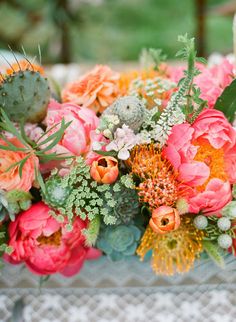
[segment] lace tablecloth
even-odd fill
[[[180,275],[169,278],[155,276],[147,263],[141,263],[135,258],[129,261],[114,264],[103,258],[97,262],[88,262],[80,274],[72,279],[67,279],[55,276],[45,283],[40,292],[38,286],[38,278],[32,275],[26,270],[21,267],[5,267],[0,278],[0,321],[7,321],[11,316],[14,303],[21,298],[24,303],[24,308],[21,313],[24,322],[109,322],[144,322],[148,321],[167,322],[192,322],[203,321],[230,322],[235,321],[236,311],[236,261],[229,257],[226,270],[220,270],[210,262],[203,262],[197,263],[195,269],[186,275]]]

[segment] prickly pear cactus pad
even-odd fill
[[[49,85],[47,79],[43,77],[40,73],[30,70],[25,70],[16,72],[6,77],[4,81],[0,85],[0,106],[8,115],[11,120],[17,122],[23,119],[23,120],[27,122],[36,123],[42,121],[46,115],[46,112],[50,97],[50,92]]]

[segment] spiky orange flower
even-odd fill
[[[141,240],[141,243],[137,250],[137,253],[140,257],[142,261],[148,251],[152,250],[152,267],[155,273],[163,275],[173,275],[176,273],[183,273],[189,271],[193,266],[195,260],[203,250],[202,241],[204,235],[203,231],[197,230],[193,224],[191,215],[182,216],[181,224],[178,230],[172,231],[163,235],[157,234],[148,226]]]
[[[162,154],[159,148],[153,144],[145,145],[138,145],[132,150],[131,155],[127,163],[130,167],[133,174],[139,177],[142,181],[137,188],[140,199],[143,202],[148,203],[150,209],[153,209],[162,206],[160,205],[173,206],[181,194],[178,188],[179,183],[177,180],[177,174],[173,167],[170,163]]]

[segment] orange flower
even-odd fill
[[[20,151],[14,151],[4,150],[0,149],[0,189],[8,191],[12,190],[17,189],[25,191],[29,191],[32,186],[33,182],[35,178],[35,170],[34,172],[35,167],[38,167],[39,161],[37,157],[33,154],[29,156],[23,167],[22,171],[22,175],[20,178],[19,169],[19,164],[15,164],[24,158],[28,155],[24,152]],[[15,147],[20,148],[24,147],[17,138],[8,139]],[[0,145],[8,146],[7,145],[4,140],[0,139]]]
[[[69,84],[67,86],[62,92],[62,96],[63,102],[72,102],[82,106],[83,107],[91,108],[93,110],[97,113],[101,113],[110,105],[111,105],[118,95],[118,87],[119,73],[114,72],[107,66],[97,65],[94,69],[83,76],[79,80]]]
[[[17,63],[11,64],[12,68],[9,68],[6,70],[6,74],[9,75],[13,74],[15,72],[19,72],[20,70],[24,71],[26,70],[30,70],[35,72],[39,72],[42,75],[44,75],[44,69],[39,65],[34,64],[29,62],[25,60],[22,60]]]
[[[90,172],[92,178],[99,183],[108,184],[114,183],[115,182],[117,178],[119,173],[118,166],[118,162],[115,158],[111,157],[101,157],[97,160],[93,162],[91,167]]]
[[[166,66],[165,68],[164,64],[159,71],[151,69],[143,70],[135,70],[121,74],[119,82],[119,91],[121,96],[129,95],[134,93],[140,97],[145,99],[147,108],[150,109],[157,105],[155,101],[157,99],[163,101],[163,103],[161,107],[165,107],[167,102],[171,96],[172,90],[170,90],[172,87],[171,83],[169,84],[170,88],[169,90],[162,88],[161,82],[163,81],[167,82]],[[150,87],[151,84],[152,90]]]
[[[168,206],[162,206],[152,211],[152,216],[149,222],[149,224],[153,231],[159,234],[164,234],[177,229],[180,225],[180,218],[179,214],[177,210]]]

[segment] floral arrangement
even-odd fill
[[[193,39],[182,36],[183,49],[177,55],[187,63],[176,67],[165,64],[161,50],[148,49],[142,53],[142,69],[123,73],[114,72],[110,67],[99,65],[59,92],[50,89],[43,68],[30,62],[26,57],[24,61],[18,61],[0,74],[0,104],[1,110],[0,133],[0,249],[3,263],[17,264],[24,263],[30,271],[41,276],[59,273],[65,276],[71,276],[78,273],[86,260],[97,259],[103,254],[113,261],[123,260],[131,256],[138,256],[141,260],[150,261],[155,273],[167,275],[186,272],[192,268],[196,259],[211,258],[219,267],[224,267],[224,256],[236,251],[236,144],[236,131],[234,127],[236,92],[235,66],[226,59],[217,65],[210,66],[202,59],[197,58]]]

